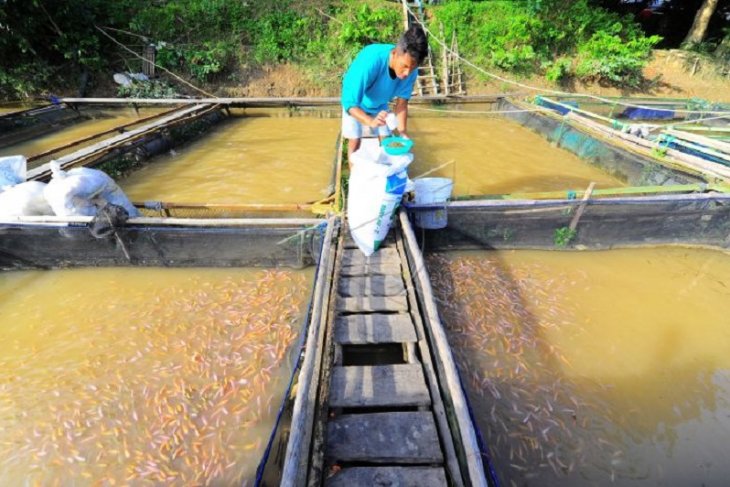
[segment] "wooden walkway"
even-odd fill
[[[440,443],[434,410],[423,364],[416,353],[418,337],[413,317],[410,313],[408,291],[403,276],[399,252],[394,240],[389,241],[370,258],[366,258],[348,237],[344,243],[335,307],[334,338],[334,359],[331,370],[324,445],[324,485],[373,485],[384,479],[397,485],[408,484],[426,486],[446,485],[445,460]]]
[[[282,485],[343,486],[398,485],[404,486],[486,485],[478,449],[474,454],[474,431],[455,431],[453,387],[449,388],[440,376],[420,309],[417,289],[413,282],[404,239],[401,231],[393,230],[378,252],[366,258],[351,239],[346,229],[340,229],[344,235],[333,242],[334,259],[326,329],[321,340],[323,353],[320,373],[307,386],[310,397],[317,381],[316,407],[312,413],[311,450],[295,453],[289,466],[299,464],[298,469],[286,470]],[[296,412],[291,436],[298,437],[298,425]],[[295,447],[296,440],[289,443],[289,455]]]

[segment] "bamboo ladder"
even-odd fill
[[[466,89],[458,51],[458,42],[455,30],[452,34],[451,45],[449,49],[443,49],[442,64],[443,76],[443,93],[445,96],[456,95],[466,95]],[[443,23],[440,26],[440,38],[445,39],[443,28]]]
[[[431,48],[429,46],[427,55],[422,66],[419,67],[418,75],[414,89],[414,93],[420,96],[427,95],[439,95],[439,85],[433,63]],[[404,22],[404,27],[406,31],[414,22],[424,24],[424,12],[422,0],[415,0],[415,2],[407,2],[403,4]],[[411,12],[415,12],[418,17],[417,20]]]

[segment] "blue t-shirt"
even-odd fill
[[[362,49],[350,66],[344,76],[341,103],[346,112],[353,107],[359,107],[367,113],[372,115],[388,108],[387,103],[395,97],[407,100],[410,98],[418,72],[417,68],[405,79],[391,78],[388,67],[390,52],[395,46],[391,44],[373,44]]]

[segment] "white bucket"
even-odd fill
[[[451,196],[453,185],[453,180],[446,178],[422,178],[414,180],[415,188],[415,203],[419,204],[446,203]],[[445,206],[443,209],[416,212],[416,225],[421,228],[426,229],[439,229],[447,227],[447,214]]]

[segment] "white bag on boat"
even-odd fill
[[[14,156],[0,157],[0,191],[4,188],[16,185],[25,181],[27,173],[27,162],[25,157],[21,155],[16,155]]]
[[[28,181],[11,187],[0,193],[0,217],[34,216],[41,215],[54,215],[53,211],[47,202],[44,195],[44,190],[47,184],[37,181]]]
[[[409,153],[395,156],[386,154],[377,143],[370,144],[364,139],[360,149],[351,155],[353,165],[349,180],[347,210],[350,231],[353,239],[363,253],[368,256],[374,253],[386,237],[392,222],[393,216],[401,201],[408,179],[406,169],[413,160],[413,155]]]
[[[45,197],[57,216],[95,216],[99,207],[104,206],[105,202],[124,207],[130,217],[139,216],[139,212],[110,176],[102,171],[84,167],[63,171],[57,162],[53,161],[50,164],[53,175],[52,179],[45,188]]]

